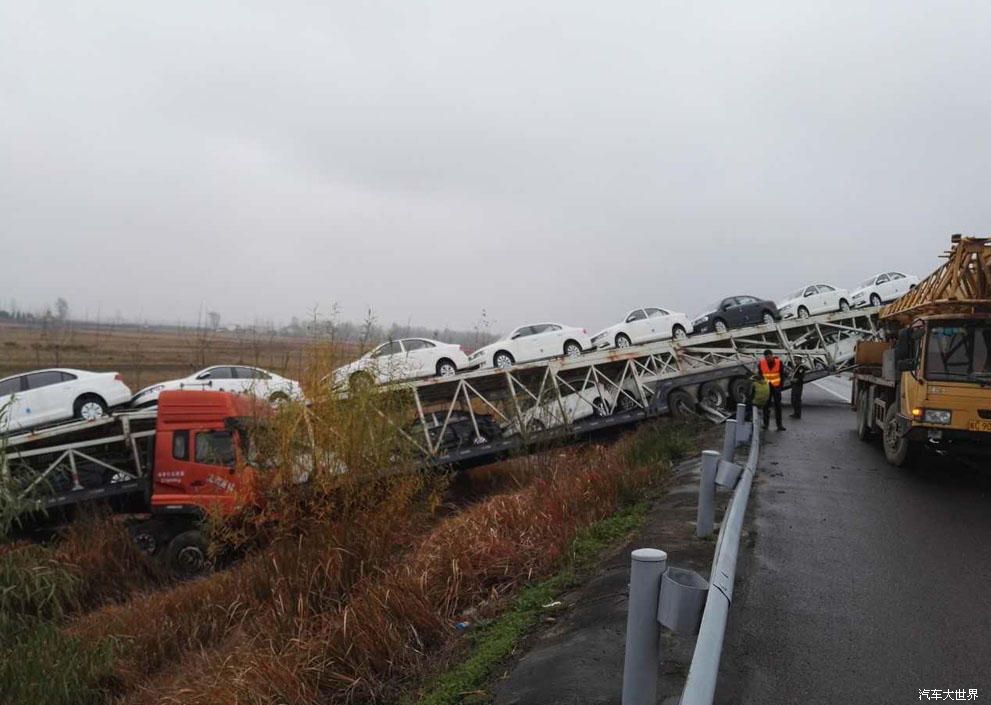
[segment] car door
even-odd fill
[[[0,382],[0,418],[0,429],[16,429],[21,427],[23,411],[22,392],[23,376],[16,376]]]
[[[891,286],[890,276],[886,273],[885,273],[878,276],[875,281],[874,291],[879,295],[882,301],[886,301],[890,298]]]
[[[817,286],[818,293],[817,296],[817,304],[818,312],[822,313],[834,311],[839,309],[838,291],[833,287],[825,284],[821,284]]]
[[[255,368],[243,366],[235,366],[233,369],[236,380],[232,380],[239,392],[244,393],[252,394],[260,398],[268,398],[272,391],[269,381],[271,379],[270,375],[262,370]]]
[[[755,298],[747,296],[742,296],[735,299],[736,304],[733,309],[735,313],[735,321],[734,326],[739,327],[753,325],[759,322],[756,312],[757,302]]]
[[[530,358],[530,352],[528,338],[533,335],[533,326],[523,326],[518,328],[513,332],[509,341],[506,346],[509,351],[517,362],[521,362]]]
[[[232,368],[227,366],[219,366],[208,369],[197,375],[193,381],[183,382],[182,389],[200,389],[210,391],[239,391],[236,385],[234,374]]]
[[[649,307],[644,309],[647,316],[647,330],[641,340],[641,342],[647,342],[657,340],[671,336],[672,322],[670,312],[662,309]]]
[[[24,417],[31,426],[54,421],[71,418],[73,414],[73,405],[74,399],[69,398],[67,391],[64,387],[60,388],[64,380],[61,371],[42,371],[24,375],[22,398],[24,406]]]
[[[381,345],[373,351],[372,355],[376,378],[381,383],[386,383],[398,378],[402,366],[404,351],[400,341],[391,341]]]
[[[402,343],[405,351],[403,373],[405,377],[429,376],[435,372],[436,362],[435,346],[428,341],[421,339],[403,339]]]
[[[538,357],[543,358],[550,357],[563,354],[564,332],[561,326],[554,324],[542,324],[533,328],[539,328],[534,338],[537,342],[539,352]]]
[[[630,338],[633,343],[641,343],[649,334],[649,326],[646,312],[642,309],[638,309],[631,312],[627,317],[625,323],[625,329]]]
[[[907,279],[903,274],[896,272],[889,272],[888,275],[889,276],[890,296],[893,299],[901,296],[908,292],[909,288],[909,284]]]

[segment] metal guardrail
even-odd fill
[[[735,419],[728,420],[722,452],[703,451],[696,531],[698,537],[708,537],[713,531],[716,486],[735,489],[719,532],[709,582],[693,571],[667,566],[667,553],[657,549],[637,549],[632,554],[622,705],[655,705],[657,681],[660,659],[660,636],[662,626],[677,633],[698,635],[680,705],[712,705],[733,587],[744,516],[759,458],[760,444],[758,415],[754,413],[752,423],[745,423],[745,405],[739,404]],[[748,459],[744,468],[732,462],[736,447],[750,443]]]

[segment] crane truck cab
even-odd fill
[[[878,316],[887,334],[885,341],[867,341],[858,343],[852,400],[857,412],[858,436],[865,441],[880,432],[887,461],[896,466],[908,465],[927,444],[944,451],[984,457],[991,456],[991,239],[955,237],[946,263],[911,292],[883,309]]]

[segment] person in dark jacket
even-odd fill
[[[801,419],[802,413],[802,398],[804,383],[804,378],[808,368],[803,363],[799,363],[792,376],[790,401],[792,409],[791,418],[796,419]]]

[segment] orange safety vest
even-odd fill
[[[759,368],[763,376],[772,387],[779,388],[782,384],[782,362],[780,358],[774,357],[770,365],[765,358],[761,358],[759,362]]]

